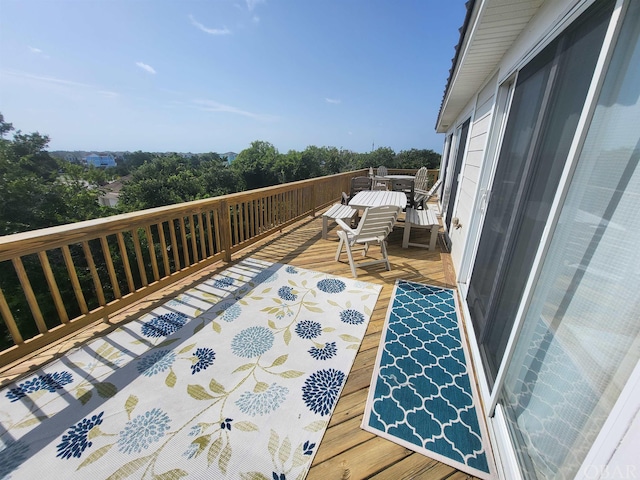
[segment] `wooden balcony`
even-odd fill
[[[0,261],[13,266],[39,332],[29,340],[23,338],[11,308],[0,293],[0,311],[16,343],[1,354],[0,384],[4,384],[32,370],[72,348],[148,311],[180,292],[248,257],[283,263],[347,277],[351,276],[349,263],[333,261],[338,239],[332,228],[326,241],[321,238],[322,223],[320,212],[339,198],[352,176],[363,172],[344,174],[179,205],[52,229],[46,236],[40,231],[0,238]],[[359,280],[384,285],[365,337],[309,474],[308,479],[466,479],[468,475],[360,429],[367,393],[386,312],[395,281],[401,279],[448,287],[456,286],[450,256],[441,249],[442,243],[434,252],[418,248],[402,249],[402,227],[395,229],[389,237],[390,272],[380,265],[358,269]],[[25,257],[35,257],[46,280],[45,286],[62,321],[53,326],[38,317],[44,294],[33,288]],[[66,291],[52,265],[59,250],[62,264],[68,269],[74,302],[85,299],[85,307],[73,318],[71,308],[60,292]],[[89,281],[73,280],[73,271],[85,270]],[[428,244],[429,231],[417,231]],[[111,281],[121,288],[111,287]]]

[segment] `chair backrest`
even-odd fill
[[[371,190],[372,183],[372,179],[368,177],[361,176],[359,177],[355,177],[351,179],[350,193],[349,198],[353,198],[355,194],[361,191],[367,190]]]
[[[415,190],[427,191],[429,179],[428,170],[426,167],[421,167],[417,172],[415,178]]]
[[[411,209],[414,205],[414,179],[393,179],[391,182],[391,191],[397,191],[404,192],[407,197],[407,207]]]
[[[435,195],[437,191],[441,184],[442,179],[438,179],[430,189],[428,192],[421,190],[415,189],[414,196],[414,207],[422,206],[422,208],[426,208],[426,205],[430,198]]]
[[[388,174],[388,170],[387,167],[383,166],[379,166],[377,169],[376,174],[378,176],[385,176]]]
[[[372,240],[382,240],[391,232],[401,210],[398,206],[381,206],[379,207],[370,207],[365,209],[360,221],[354,233],[353,242],[366,242]]]
[[[440,187],[442,180],[443,179],[438,179],[427,193],[427,199],[428,199],[435,194],[437,189]]]

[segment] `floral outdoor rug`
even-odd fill
[[[216,479],[304,479],[351,367],[380,292],[381,286],[249,258],[182,294],[151,312],[76,350],[0,391],[0,478],[27,479],[52,478],[169,480],[183,478]]]
[[[453,290],[398,280],[389,304],[362,424],[362,428],[457,469],[484,479],[492,478],[491,469],[492,461],[486,429],[477,405],[477,396],[471,381]]]

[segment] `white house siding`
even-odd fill
[[[459,272],[469,231],[468,226],[470,225],[478,186],[478,181],[484,158],[494,108],[497,77],[495,75],[477,95],[477,103],[473,117],[474,119],[470,129],[466,155],[461,172],[461,180],[459,186],[459,190],[454,209],[453,217],[459,219],[460,228],[452,227],[449,233],[451,240],[451,254],[455,269]]]

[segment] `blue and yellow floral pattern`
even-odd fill
[[[297,267],[270,263],[251,258],[231,267],[150,312],[54,362],[0,391],[0,478],[49,478],[53,470],[58,478],[125,478],[129,479],[230,478],[304,479],[348,374],[380,292],[380,286],[327,275]]]

